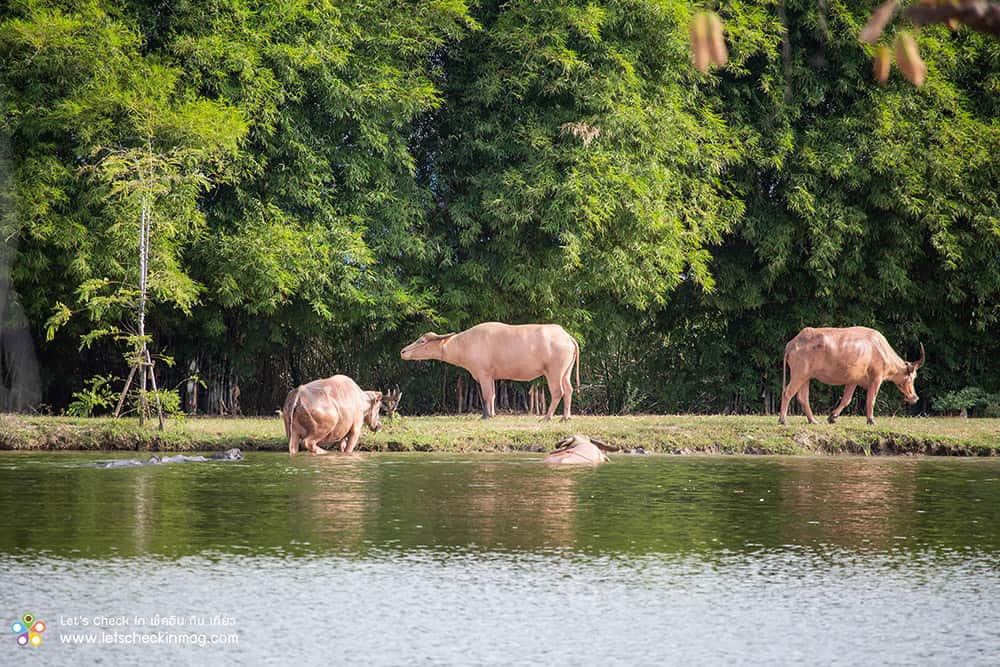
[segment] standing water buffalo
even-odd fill
[[[290,455],[298,452],[300,438],[305,449],[315,454],[328,453],[318,444],[327,443],[339,444],[340,452],[352,452],[359,440],[364,424],[375,433],[381,428],[379,416],[383,396],[381,392],[362,390],[349,376],[338,375],[314,381],[292,390],[288,395],[281,413],[284,422]]]
[[[544,419],[551,420],[561,397],[563,401],[563,421],[570,419],[573,386],[571,380],[574,360],[576,364],[576,381],[579,386],[579,344],[561,326],[552,324],[509,325],[496,322],[487,322],[458,333],[443,334],[427,333],[400,351],[403,360],[437,359],[466,369],[480,385],[483,398],[483,419],[495,416],[495,379],[530,381],[542,375],[546,377],[552,401]]]
[[[915,362],[907,362],[897,355],[880,332],[866,327],[832,328],[806,328],[802,330],[786,346],[783,365],[783,390],[779,422],[785,425],[788,403],[795,394],[810,424],[816,423],[809,402],[809,383],[812,378],[831,385],[846,385],[841,402],[833,409],[828,419],[832,424],[851,400],[856,387],[861,386],[866,390],[866,414],[868,424],[874,424],[873,413],[874,403],[882,382],[888,380],[894,381],[910,405],[919,401],[914,386],[917,371],[925,362],[925,351],[920,343],[920,358]],[[789,384],[784,385],[786,364],[790,373]]]

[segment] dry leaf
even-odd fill
[[[897,34],[894,47],[896,62],[906,78],[917,87],[921,87],[924,82],[926,71],[926,66],[920,57],[918,47],[912,35],[905,31]]]
[[[689,30],[689,32],[695,67],[703,73],[707,73],[711,57],[708,35],[709,35],[709,22],[707,12],[698,12],[693,16]]]
[[[689,33],[695,66],[700,72],[707,73],[710,65],[723,66],[728,62],[728,53],[724,38],[724,31],[722,21],[715,12],[700,11],[693,16],[689,29]]]
[[[892,53],[888,46],[882,45],[877,48],[875,58],[873,64],[873,71],[875,79],[880,84],[884,85],[888,80],[892,59]]]
[[[873,45],[877,42],[885,27],[896,13],[898,0],[886,0],[874,11],[869,20],[862,30],[859,36],[860,40]]]
[[[600,135],[600,129],[583,121],[577,122],[569,122],[565,123],[560,126],[562,132],[569,133],[582,140],[585,147],[589,147],[593,140]]]
[[[725,43],[723,25],[719,16],[714,13],[709,13],[709,22],[710,54],[712,62],[717,66],[721,67],[725,66],[728,61],[728,51]]]

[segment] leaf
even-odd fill
[[[46,341],[52,341],[57,331],[71,319],[72,312],[65,304],[60,301],[55,304],[52,315],[46,320]]]

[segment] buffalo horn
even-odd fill
[[[590,438],[591,442],[600,449],[611,452],[615,452],[620,451],[621,448],[618,446],[608,444],[594,438]]]

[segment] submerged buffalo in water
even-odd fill
[[[545,375],[551,396],[551,402],[544,420],[551,420],[559,402],[563,399],[563,421],[570,419],[573,388],[571,381],[574,361],[576,365],[576,382],[579,387],[579,344],[561,326],[552,324],[509,325],[497,322],[487,322],[458,333],[443,334],[427,333],[400,351],[403,360],[440,360],[466,369],[480,385],[482,391],[484,419],[495,415],[495,379],[530,381]]]
[[[868,424],[874,424],[873,410],[876,397],[883,381],[888,380],[894,382],[911,405],[919,400],[914,387],[917,371],[925,362],[924,346],[920,344],[920,359],[910,363],[898,356],[881,333],[873,329],[862,327],[843,328],[805,328],[786,345],[783,366],[783,390],[779,422],[785,425],[788,405],[792,396],[796,396],[810,424],[816,423],[809,402],[809,383],[812,378],[831,385],[845,385],[843,397],[827,419],[833,424],[841,412],[850,402],[856,388],[860,386],[866,389],[866,414]],[[786,365],[790,374],[788,384],[784,385]]]
[[[156,465],[183,462],[201,462],[218,460],[233,461],[243,460],[243,456],[241,450],[237,448],[231,448],[231,449],[213,454],[209,457],[199,456],[188,456],[184,455],[162,456],[152,455],[149,460],[144,462],[137,459],[131,459],[97,463],[95,467],[108,468],[127,467],[149,465]]]
[[[377,391],[363,391],[349,376],[338,375],[314,381],[292,390],[288,395],[281,413],[284,423],[290,454],[297,454],[300,440],[305,449],[315,454],[326,454],[326,450],[318,445],[325,443],[338,444],[341,452],[352,452],[359,441],[364,424],[375,433],[381,428],[379,413],[382,404],[383,394]]]
[[[619,451],[619,447],[606,444],[602,441],[578,434],[563,438],[558,445],[556,450],[543,459],[543,463],[562,464],[585,464],[594,465],[610,461],[604,451]]]

